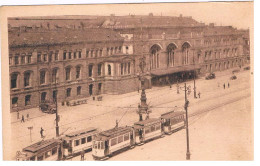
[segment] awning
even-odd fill
[[[163,69],[158,69],[151,71],[151,74],[155,76],[160,76],[176,73],[186,71],[191,71],[196,70],[202,68],[198,65],[190,65],[188,66],[182,66],[174,67]]]

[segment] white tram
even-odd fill
[[[165,134],[172,134],[172,133],[184,128],[185,126],[185,112],[183,111],[172,111],[161,115],[162,124],[163,128],[162,128]]]
[[[17,154],[17,161],[44,161],[42,160],[48,161],[52,161],[59,160],[60,158],[60,143],[61,141],[57,139],[50,139],[48,140],[44,140],[31,145],[23,149],[22,152],[18,151]]]
[[[94,159],[102,159],[112,155],[113,154],[123,149],[130,148],[128,147],[134,146],[135,143],[134,138],[134,131],[132,127],[128,126],[124,127],[116,127],[112,129],[101,132],[95,137],[94,136],[92,151],[92,155]]]
[[[82,130],[66,134],[62,139],[62,146],[63,158],[67,159],[76,155],[83,151],[90,150],[92,147],[92,141],[94,136],[98,134],[98,132],[99,132],[97,128],[88,128],[83,130]]]
[[[161,120],[159,119],[147,119],[147,120],[136,122],[133,127],[135,131],[135,140],[137,145],[142,144],[148,141],[159,137],[163,135],[161,128]]]

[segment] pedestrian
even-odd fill
[[[17,121],[19,118],[19,111],[17,109]]]
[[[42,127],[41,126],[40,135],[41,133],[41,138],[45,137],[43,135],[43,131],[44,131]]]
[[[200,97],[201,93],[199,91],[198,95],[200,99]]]
[[[84,154],[85,154],[83,149],[81,152],[81,161],[84,161]]]
[[[24,122],[25,122],[24,117],[24,115],[22,115],[21,123]]]
[[[225,90],[225,82],[223,85],[223,86]]]
[[[228,87],[229,89],[230,85],[228,82]]]
[[[29,122],[29,113],[27,113],[27,119]]]

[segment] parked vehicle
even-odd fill
[[[250,70],[250,66],[246,66],[248,67],[244,67],[244,70]]]
[[[40,106],[41,111],[45,113],[49,113],[52,114],[56,113],[57,108],[56,110],[56,104],[54,102],[46,101],[48,100],[41,102],[39,108]]]
[[[205,77],[206,80],[215,79],[216,75],[215,77],[215,73],[211,73]]]
[[[238,78],[234,75],[229,79],[234,80]]]

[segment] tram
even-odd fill
[[[171,134],[175,132],[184,128],[185,126],[185,112],[183,111],[172,111],[161,115],[162,127],[163,125],[162,129],[165,134]]]
[[[17,153],[16,159],[19,161],[52,161],[59,160],[61,156],[60,157],[61,153],[60,149],[61,141],[58,139],[47,139],[49,140],[44,140],[36,143],[24,148],[21,153],[19,150]]]
[[[126,148],[129,148],[135,144],[134,135],[134,131],[132,127],[128,126],[124,127],[116,127],[102,132],[97,135],[99,136],[94,137],[93,143],[92,154],[93,158],[96,159],[103,159],[112,155],[116,152],[117,152]]]
[[[136,144],[139,145],[144,143],[148,141],[159,137],[162,136],[161,123],[160,119],[146,119],[148,120],[141,121],[134,123],[133,127],[135,131]]]
[[[92,148],[92,141],[94,136],[98,134],[99,130],[96,128],[95,128],[91,127],[93,128],[88,128],[81,130],[69,133],[65,135],[62,139],[62,146],[63,158],[66,159],[73,157],[79,154],[80,152],[93,149]]]

